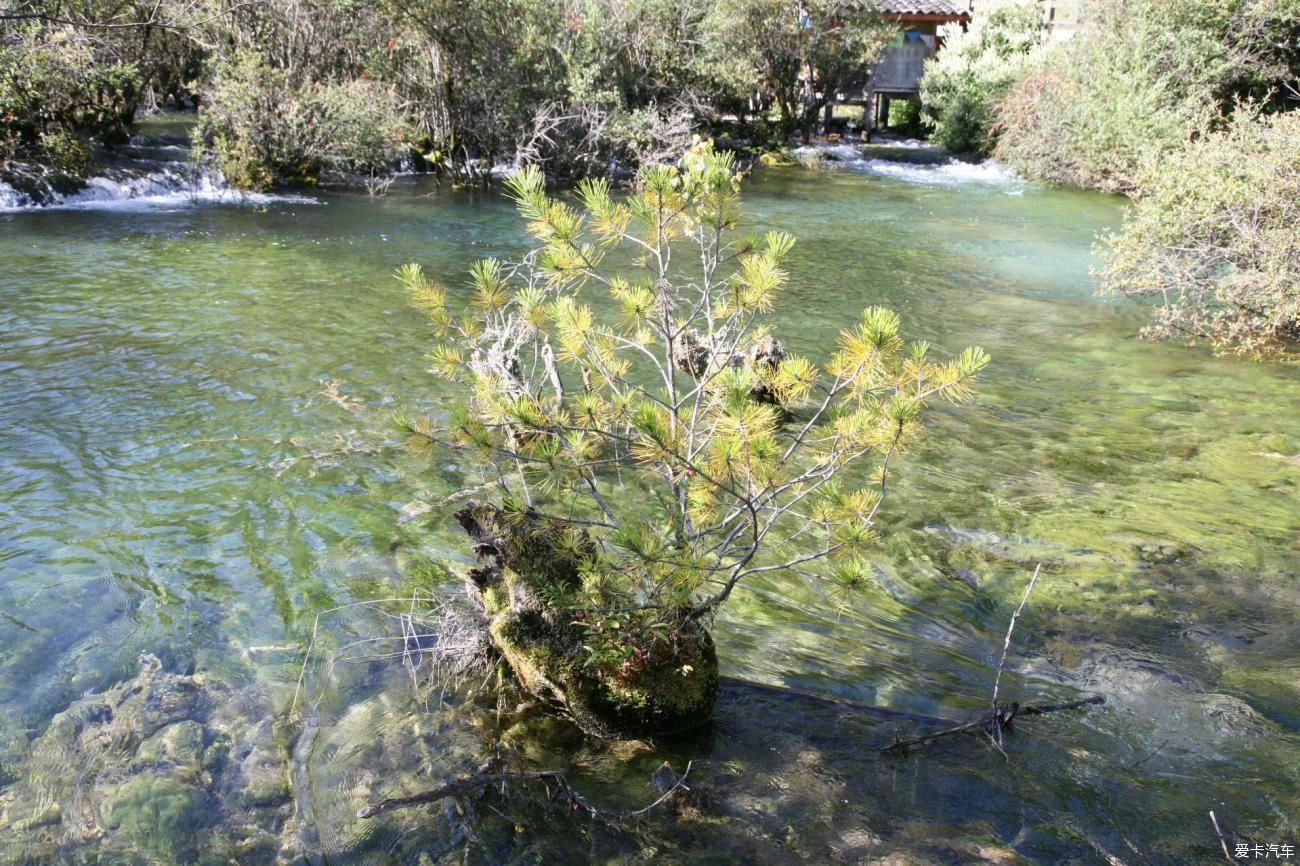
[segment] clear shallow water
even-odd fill
[[[877,584],[860,598],[774,583],[741,593],[716,631],[725,668],[738,679],[929,716],[962,718],[985,707],[1007,623],[1036,562],[1045,569],[1018,627],[1002,695],[1033,702],[1104,693],[1104,709],[1023,722],[1003,757],[975,738],[947,740],[898,758],[874,750],[917,726],[738,683],[725,689],[712,730],[654,748],[583,743],[544,716],[500,717],[484,703],[414,693],[395,660],[320,662],[388,652],[392,645],[346,644],[396,630],[389,606],[334,608],[439,584],[430,564],[462,561],[464,545],[441,502],[468,482],[450,460],[423,461],[395,445],[384,424],[396,405],[437,410],[449,393],[425,371],[429,335],[390,272],[411,259],[455,287],[475,257],[518,254],[524,241],[511,208],[496,194],[452,193],[404,181],[386,198],[321,193],[307,201],[187,202],[172,209],[0,213],[0,862],[267,862],[305,850],[307,863],[483,862],[881,862],[1206,863],[1219,849],[1206,813],[1213,808],[1231,838],[1294,844],[1300,805],[1300,566],[1300,369],[1210,359],[1201,351],[1136,342],[1141,309],[1096,300],[1088,276],[1092,235],[1120,218],[1115,200],[911,165],[908,173],[762,171],[747,184],[754,224],[790,228],[800,237],[780,337],[814,357],[865,304],[897,308],[908,333],[947,351],[980,342],[995,358],[976,405],[933,415],[930,442],[901,465],[882,529]],[[663,760],[696,760],[698,802],[620,833],[526,801],[489,802],[464,815],[441,808],[356,820],[361,802],[433,786],[442,775],[472,770],[492,748],[539,767],[565,767],[585,790],[622,809],[654,799],[645,778]],[[66,731],[107,724],[79,708],[134,677],[141,652],[212,690],[191,769],[148,739],[125,770]],[[312,632],[317,646],[302,692],[315,712],[295,720],[289,709]],[[265,776],[293,793],[247,797],[248,779]]]

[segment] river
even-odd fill
[[[585,741],[545,714],[499,714],[478,682],[452,695],[412,686],[398,651],[406,602],[355,603],[455,591],[466,547],[448,515],[468,476],[451,456],[411,454],[386,426],[395,408],[438,411],[453,393],[427,372],[431,334],[391,273],[410,260],[457,288],[474,258],[521,254],[521,223],[500,193],[455,191],[403,177],[384,198],[335,191],[252,199],[162,192],[0,213],[0,861],[19,863],[572,863],[1196,863],[1223,857],[1208,811],[1214,810],[1228,843],[1297,844],[1300,792],[1300,368],[1212,358],[1204,350],[1137,341],[1141,306],[1097,299],[1089,272],[1093,236],[1120,223],[1119,200],[1029,185],[995,166],[921,165],[857,159],[827,171],[760,169],[744,185],[749,223],[798,235],[778,336],[814,358],[863,306],[882,303],[900,312],[906,333],[946,353],[977,342],[993,356],[975,404],[932,414],[925,445],[901,462],[881,522],[875,581],[860,596],[778,581],[742,588],[715,630],[728,683],[711,729],[670,743],[611,745]],[[356,819],[364,801],[419,790],[476,767],[493,750],[516,765],[563,769],[584,792],[617,812],[650,803],[649,773],[663,762],[692,767],[692,797],[616,829],[525,794]],[[961,721],[987,707],[1008,623],[1037,564],[1043,572],[1016,625],[1000,695],[1030,704],[1104,695],[1104,706],[1021,721],[1000,752],[980,737],[954,737],[896,756],[876,749],[929,728],[856,710],[851,703]],[[164,706],[181,686],[199,696],[154,726],[125,717],[135,682]]]

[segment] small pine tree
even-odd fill
[[[547,554],[577,561],[575,578],[550,582],[548,603],[576,612],[583,629],[571,642],[595,680],[632,689],[639,671],[691,668],[673,641],[708,620],[746,578],[771,573],[859,586],[868,578],[866,561],[892,458],[917,439],[925,405],[934,398],[964,402],[988,356],[970,347],[953,360],[934,361],[925,342],[904,344],[896,314],[873,306],[840,335],[836,350],[821,364],[786,352],[766,324],[790,276],[785,263],[796,240],[784,231],[740,239],[740,175],[731,156],[702,143],[678,164],[642,167],[631,195],[615,196],[606,181],[586,181],[576,189],[581,209],[548,196],[541,171],[528,167],[508,180],[508,189],[538,246],[516,264],[484,259],[472,267],[473,298],[467,310],[454,312],[445,289],[428,279],[418,264],[399,269],[398,277],[444,341],[430,353],[437,373],[468,388],[468,398],[445,423],[402,417],[398,423],[417,443],[461,449],[487,469],[500,486],[506,523],[530,518],[552,535]],[[631,251],[620,267],[609,266],[614,251]]]

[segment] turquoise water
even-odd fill
[[[447,695],[413,688],[391,642],[349,643],[402,634],[397,615],[415,591],[454,593],[466,546],[448,515],[471,476],[447,454],[427,460],[399,446],[385,424],[396,407],[437,411],[452,394],[426,371],[430,334],[390,272],[411,259],[455,287],[474,258],[523,252],[522,228],[504,198],[402,180],[385,199],[341,192],[251,203],[161,198],[0,216],[0,862],[213,863],[629,862],[1191,863],[1222,856],[1207,811],[1214,809],[1230,841],[1295,844],[1300,806],[1300,500],[1300,368],[1213,359],[1201,350],[1136,341],[1141,307],[1096,299],[1088,272],[1093,235],[1121,219],[1116,199],[1037,188],[1001,173],[861,164],[826,172],[761,170],[745,186],[753,226],[788,228],[799,236],[779,337],[814,358],[864,305],[884,303],[902,314],[906,332],[948,352],[978,342],[994,357],[975,405],[935,413],[926,445],[904,460],[884,510],[875,584],[860,597],[776,582],[740,590],[716,630],[728,684],[711,730],[678,742],[616,746],[584,741],[544,714],[499,714],[490,683]],[[565,769],[576,784],[617,811],[652,801],[647,776],[661,761],[694,762],[694,799],[617,830],[520,794],[356,819],[363,802],[431,787],[446,775],[471,771],[493,750],[518,764]],[[958,721],[986,707],[1008,621],[1036,564],[1044,570],[1017,627],[1001,695],[1033,703],[1104,694],[1105,707],[1021,722],[1002,755],[977,737],[949,739],[898,757],[875,749],[924,727],[827,702],[830,698]],[[146,724],[124,714],[139,692],[165,707],[181,685],[204,697]],[[142,652],[158,657],[162,673],[137,678]],[[108,694],[113,718],[86,708]]]

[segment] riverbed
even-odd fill
[[[412,454],[388,427],[394,410],[440,412],[455,394],[427,371],[431,334],[391,272],[411,260],[460,293],[473,259],[524,253],[522,225],[499,191],[453,191],[423,178],[400,178],[386,196],[320,191],[284,196],[187,195],[175,188],[0,214],[0,862],[309,863],[1196,863],[1223,856],[1209,813],[1213,809],[1229,843],[1297,844],[1300,777],[1300,368],[1212,358],[1205,350],[1138,341],[1142,306],[1096,298],[1090,273],[1094,236],[1120,224],[1122,199],[1041,188],[994,166],[918,165],[863,157],[826,170],[760,169],[744,184],[748,225],[794,231],[793,281],[775,325],[786,344],[817,359],[863,306],[883,303],[901,314],[905,333],[945,353],[978,343],[993,357],[974,404],[931,414],[925,444],[900,463],[882,516],[873,583],[859,595],[779,579],[741,589],[715,629],[727,684],[710,729],[669,743],[590,743],[544,713],[500,713],[491,679],[447,691],[414,685],[401,653],[402,617],[457,593],[468,551],[449,514],[473,476],[451,455]],[[692,797],[617,828],[548,803],[541,791],[356,819],[365,801],[426,789],[495,755],[515,766],[557,769],[613,811],[637,809],[657,796],[646,780],[661,761],[692,769]],[[860,705],[959,722],[987,708],[1010,617],[1037,565],[1043,571],[1017,623],[999,694],[1028,704],[1104,696],[1104,706],[1020,721],[1000,750],[980,736],[954,737],[896,756],[877,749],[932,727],[861,710]],[[129,703],[132,682],[164,703],[177,691],[203,696],[134,738],[88,705],[104,695]],[[114,736],[119,748],[91,749],[90,730]]]

